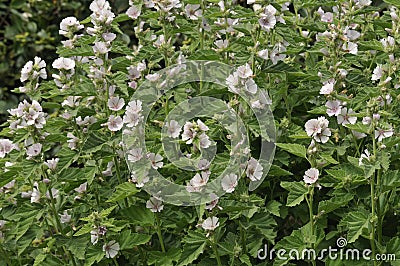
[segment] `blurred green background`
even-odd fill
[[[55,51],[60,42],[63,38],[58,33],[60,21],[64,18],[70,16],[76,16],[80,21],[90,15],[89,6],[92,0],[11,0],[0,0],[0,123],[4,122],[7,117],[7,110],[17,105],[24,95],[19,95],[12,93],[12,90],[22,85],[19,80],[21,69],[27,61],[32,60],[36,55],[47,61],[48,68],[57,56]],[[115,14],[125,11],[128,7],[128,0],[109,0]]]

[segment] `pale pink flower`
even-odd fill
[[[103,250],[106,254],[106,257],[109,258],[114,258],[118,253],[120,249],[120,247],[119,243],[114,240],[113,240],[109,242],[108,243],[103,245]]]
[[[54,171],[56,168],[59,161],[59,158],[54,158],[49,160],[48,160],[45,162],[44,163],[50,170]]]
[[[150,153],[148,154],[147,155],[147,159],[149,159],[151,161],[151,165],[153,169],[157,170],[158,168],[162,168],[163,166],[163,161],[162,163],[163,158],[160,154]]]
[[[178,123],[178,122],[174,120],[170,120],[172,121],[166,122],[167,131],[167,135],[172,138],[176,138],[179,137],[180,131],[181,131],[181,127]]]
[[[263,168],[262,166],[255,158],[251,157],[248,162],[247,165],[246,174],[248,178],[252,181],[257,181],[261,179],[263,174]]]
[[[125,104],[125,102],[123,98],[120,98],[117,96],[113,97],[111,97],[108,101],[108,106],[110,110],[114,111],[118,111],[122,109]]]
[[[335,79],[329,79],[328,81],[324,82],[322,88],[320,90],[320,94],[327,95],[331,94],[333,92],[335,83],[336,83]]]
[[[202,16],[202,11],[199,4],[187,4],[185,7],[185,13],[188,18],[192,20],[198,20],[198,18]]]
[[[110,115],[110,116],[107,123],[106,123],[102,125],[107,125],[108,129],[111,131],[118,131],[122,129],[123,125],[123,119],[119,116]]]
[[[126,12],[126,13],[130,18],[135,20],[136,19],[140,16],[141,12],[141,11],[138,7],[134,6],[130,6],[132,7],[129,7],[127,11]]]
[[[142,159],[143,155],[142,150],[141,148],[134,148],[130,150],[129,149],[128,156],[128,160],[133,163],[138,161]]]
[[[370,162],[371,158],[371,155],[367,149],[365,149],[363,154],[361,154],[361,157],[359,159],[359,166],[364,165],[363,161],[365,161],[365,160],[369,162]]]
[[[326,101],[328,102],[324,105],[327,107],[326,113],[331,117],[332,116],[338,116],[341,112],[341,107],[342,109],[341,102],[342,101],[336,100],[329,100],[331,101]]]
[[[378,139],[378,141],[382,141],[385,137],[386,138],[393,136],[394,132],[392,128],[387,129],[377,128],[377,130],[375,130],[375,134],[374,134],[376,139]]]
[[[307,184],[313,184],[318,180],[319,174],[319,170],[315,168],[309,168],[305,173],[304,177],[304,182]]]
[[[33,144],[27,148],[26,153],[28,155],[28,159],[38,156],[41,152],[42,148],[42,144],[38,143],[34,143],[36,144]]]
[[[61,216],[59,213],[60,218],[60,222],[64,224],[64,223],[68,223],[72,220],[71,219],[72,216],[68,214],[67,210],[64,210],[63,214]]]
[[[238,179],[237,175],[233,174],[229,174],[229,175],[224,176],[221,181],[221,184],[224,191],[228,193],[232,193],[235,189],[238,183]]]
[[[0,158],[4,158],[6,154],[10,153],[15,147],[13,143],[8,139],[0,139]]]
[[[347,107],[343,107],[340,112],[340,113],[337,117],[338,124],[346,125],[347,124],[355,124],[357,120],[357,117],[353,115],[357,114],[351,109],[347,109]]]
[[[146,203],[146,208],[150,209],[153,212],[161,212],[163,209],[164,205],[163,205],[161,200],[155,197],[151,197]]]
[[[219,225],[218,219],[219,220],[216,216],[212,216],[214,217],[209,217],[205,220],[203,222],[201,225],[203,229],[207,230],[211,230],[211,231],[216,229]]]
[[[199,174],[198,173],[190,180],[188,185],[186,186],[186,190],[189,192],[198,192],[202,190],[204,186],[206,186],[207,183],[209,179],[209,174],[206,172],[201,172],[203,173]]]

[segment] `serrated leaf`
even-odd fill
[[[128,182],[126,182],[117,186],[115,191],[107,201],[108,202],[116,202],[122,200],[126,198],[134,195],[140,191],[137,189],[135,184]]]
[[[149,242],[151,238],[151,235],[133,233],[129,230],[124,230],[119,236],[119,240],[120,248],[121,250],[130,249],[131,249],[136,246],[144,244]]]
[[[345,127],[358,132],[369,134],[369,126],[367,125],[365,125],[361,123],[358,123],[354,124],[346,124],[344,125]]]
[[[280,183],[283,188],[289,191],[289,194],[287,198],[287,202],[286,206],[290,207],[295,206],[299,204],[303,201],[305,196],[308,192],[308,188],[306,186],[304,182],[293,182],[283,181]]]
[[[178,264],[178,266],[183,266],[188,265],[197,259],[203,252],[205,248],[206,244],[206,242],[203,243],[199,245],[195,244],[185,244],[183,247],[183,249],[180,260]]]
[[[306,148],[302,145],[298,144],[280,143],[276,143],[277,146],[282,149],[297,156],[304,158],[308,158],[306,156]]]
[[[365,231],[369,232],[370,222],[370,215],[368,211],[364,210],[360,211],[357,211],[348,213],[339,223],[339,226],[341,226],[345,228],[348,232],[347,239],[348,243],[352,243],[356,241],[363,233]]]
[[[324,212],[324,214],[326,214],[335,210],[341,207],[342,207],[346,206],[348,202],[354,198],[354,196],[350,194],[347,193],[342,195],[333,197],[328,200],[322,201],[319,204],[318,209],[318,213]]]
[[[34,266],[43,265],[41,264],[46,258],[46,254],[40,253],[35,257],[35,259],[33,265]]]

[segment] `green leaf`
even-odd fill
[[[116,202],[122,200],[126,198],[134,195],[140,191],[137,189],[135,184],[128,182],[126,182],[117,186],[115,191],[107,201],[108,202]]]
[[[371,219],[369,212],[365,210],[361,210],[361,211],[350,212],[340,221],[339,226],[343,227],[348,230],[348,232],[347,239],[348,243],[352,243],[356,241],[361,235],[367,235],[369,231],[370,227],[370,217]]]
[[[322,213],[326,214],[335,210],[341,207],[343,207],[347,206],[347,203],[354,198],[354,195],[346,193],[343,193],[342,195],[336,196],[333,197],[328,200],[322,201],[319,204],[318,209],[318,213],[324,212]]]
[[[383,1],[398,8],[400,8],[400,0],[385,0]]]
[[[346,124],[344,125],[345,127],[358,132],[369,134],[369,129],[371,128],[367,125],[365,125],[361,123],[357,123],[355,124]]]
[[[83,260],[85,259],[85,254],[87,247],[88,241],[89,243],[89,239],[86,235],[85,237],[77,238],[73,238],[68,241],[66,246],[69,251],[78,259]]]
[[[102,251],[102,249],[96,246],[90,246],[92,247],[88,248],[86,255],[85,266],[90,266],[94,264],[96,262],[100,262],[103,258],[105,256],[105,252]]]
[[[188,265],[194,261],[198,258],[200,254],[202,254],[206,246],[207,240],[207,239],[202,233],[196,232],[189,232],[187,236],[186,236],[184,240],[185,244],[184,243],[182,254],[178,264],[180,266]]]
[[[306,155],[306,149],[303,145],[297,144],[280,143],[276,143],[277,146],[286,151],[295,155],[303,158],[307,158]]]
[[[280,217],[280,208],[282,205],[283,204],[275,200],[272,200],[266,204],[266,210],[272,214],[276,216]]]
[[[327,154],[322,154],[320,155],[321,159],[322,159],[329,163],[334,164],[339,164],[339,162],[334,159],[331,155]]]
[[[181,250],[177,248],[170,248],[166,253],[159,251],[154,251],[148,252],[149,256],[147,262],[149,265],[164,266],[172,266],[175,264],[172,262],[177,262],[180,258],[181,254]]]
[[[124,217],[133,223],[139,225],[143,226],[150,225],[154,225],[154,221],[155,221],[154,215],[150,210],[143,206],[131,206],[131,207],[124,209],[120,210],[119,213],[121,213],[123,217]]]
[[[129,230],[124,230],[119,236],[119,242],[121,250],[131,249],[136,246],[144,244],[149,242],[151,238],[151,235],[133,233]]]
[[[35,257],[35,260],[33,266],[43,265],[41,264],[46,258],[46,254],[41,253],[39,254]]]
[[[293,182],[283,181],[280,183],[283,188],[289,191],[289,193],[286,206],[290,207],[295,206],[299,204],[303,201],[305,196],[308,192],[308,189],[304,182]]]

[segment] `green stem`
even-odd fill
[[[212,246],[214,253],[215,256],[217,261],[218,266],[222,266],[221,260],[219,255],[217,245],[215,241],[214,236],[212,240],[211,243],[212,241]]]
[[[161,223],[158,215],[156,212],[155,217],[156,215],[157,229],[157,233],[161,247],[162,251],[163,252],[165,253],[166,252],[164,244],[163,237],[161,231]]]
[[[311,186],[309,189],[309,194],[307,198],[306,196],[307,205],[308,203],[309,213],[310,231],[310,236],[312,240],[311,245],[311,249],[314,250],[315,250],[315,243],[313,242],[315,238],[314,237],[315,232],[314,225],[313,205],[313,198],[314,190],[314,186]],[[313,266],[317,265],[315,260],[311,260]]]

